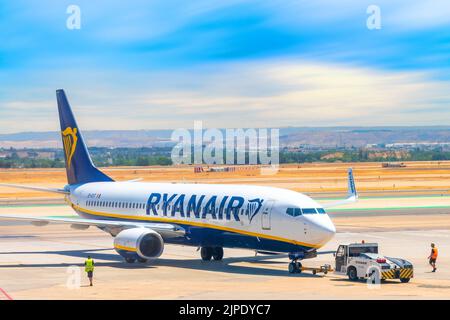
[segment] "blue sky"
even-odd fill
[[[83,129],[156,129],[192,127],[194,120],[203,120],[205,127],[254,127],[363,125],[450,125],[450,2],[442,0],[430,1],[365,1],[361,0],[317,1],[133,1],[129,4],[122,1],[0,1],[0,132],[58,130],[54,91],[58,88],[65,88]],[[366,27],[367,7],[373,4],[380,6],[382,29],[370,30]],[[67,8],[72,3],[81,8],[81,30],[66,29]]]

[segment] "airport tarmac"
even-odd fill
[[[0,297],[7,298],[5,293],[13,299],[233,299],[450,299],[450,214],[446,198],[444,203],[437,197],[432,199],[389,202],[384,201],[368,203],[369,199],[352,209],[330,212],[338,231],[334,239],[320,251],[335,250],[339,243],[358,242],[362,240],[379,243],[381,252],[388,256],[401,257],[411,261],[414,265],[415,278],[408,284],[402,284],[397,280],[387,281],[379,286],[369,286],[364,282],[350,282],[345,277],[332,274],[324,276],[307,273],[292,275],[287,272],[288,259],[284,257],[255,255],[252,251],[226,248],[224,261],[202,262],[196,248],[167,245],[161,258],[147,264],[125,264],[112,248],[112,237],[94,227],[84,231],[71,229],[68,225],[50,225],[46,227],[35,227],[25,223],[0,222]],[[0,206],[0,214],[20,214],[50,216],[74,215],[69,206],[40,204],[42,205]],[[94,287],[88,287],[82,265],[86,255],[91,255],[96,262]],[[433,274],[427,262],[430,242],[435,242],[439,248],[438,271]],[[325,263],[333,264],[333,255],[325,254],[304,262],[304,266],[318,266]],[[71,285],[76,282],[78,270],[81,277],[81,287]],[[417,203],[426,203],[427,208],[415,207]],[[397,210],[390,207],[395,202]]]

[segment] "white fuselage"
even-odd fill
[[[70,186],[70,195],[66,198],[81,216],[99,219],[115,219],[177,224],[187,230],[186,244],[201,245],[210,242],[216,242],[221,246],[239,247],[280,252],[292,252],[321,247],[335,235],[335,228],[329,217],[318,203],[307,196],[290,190],[269,187],[236,185],[150,183],[128,182],[95,182],[76,186]]]

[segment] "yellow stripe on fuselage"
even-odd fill
[[[193,226],[209,228],[214,229],[236,233],[244,235],[252,236],[272,240],[279,241],[312,248],[319,248],[322,246],[318,244],[311,244],[297,241],[275,236],[246,231],[228,227],[215,225],[206,223],[174,219],[162,217],[134,216],[133,214],[132,216],[120,214],[107,213],[94,211],[87,209],[81,207],[76,205],[68,200],[72,207],[76,210],[93,215],[124,219],[133,220],[139,220],[157,222],[173,223],[178,224],[183,224]]]

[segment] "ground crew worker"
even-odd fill
[[[431,243],[431,253],[429,257],[429,263],[433,268],[432,272],[436,272],[436,261],[438,254],[438,250],[434,243]]]
[[[87,276],[88,276],[90,282],[90,286],[93,286],[93,278],[94,264],[94,260],[89,256],[88,256],[86,261],[85,262],[85,272],[87,272]]]

